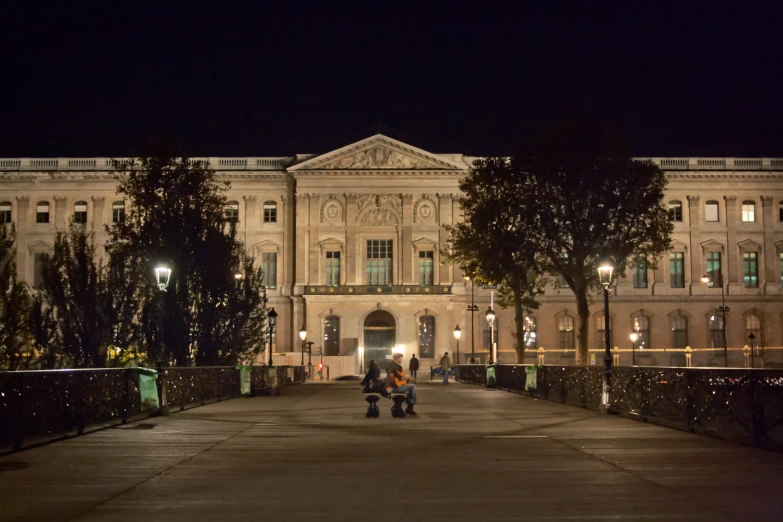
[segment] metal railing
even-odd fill
[[[638,367],[616,367],[612,368],[611,412],[629,417],[726,439],[783,451],[783,370]],[[576,406],[598,410],[601,402],[602,367],[510,365],[494,365],[496,388]],[[486,367],[478,365],[457,365],[457,380],[471,384],[486,384]]]

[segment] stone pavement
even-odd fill
[[[388,403],[383,400],[380,419],[365,419],[365,405],[356,383],[311,383],[285,388],[281,396],[236,399],[94,433],[0,458],[0,521],[200,521],[289,520],[328,521],[579,521],[600,520],[783,521],[783,455],[634,421],[500,391],[453,383],[448,386],[422,382],[418,418],[391,419]]]

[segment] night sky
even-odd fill
[[[483,2],[299,2],[289,0],[273,4],[261,1],[244,4],[226,1],[203,8],[184,7],[189,3],[102,2],[93,4],[60,1],[51,5],[17,2],[21,7],[3,8],[0,34],[2,110],[0,114],[0,157],[115,156],[134,154],[153,136],[178,141],[189,154],[204,156],[258,156],[324,152],[374,133],[379,123],[387,126],[389,135],[438,153],[506,154],[547,124],[575,117],[599,118],[619,126],[629,137],[638,156],[783,156],[783,2],[735,2],[730,6],[716,2]]]

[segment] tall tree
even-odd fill
[[[43,264],[41,293],[47,309],[39,311],[42,315],[39,322],[37,316],[35,322],[43,327],[46,322],[46,314],[50,313],[55,322],[56,346],[61,349],[69,364],[74,367],[101,367],[106,366],[110,324],[106,314],[107,292],[104,269],[96,260],[96,250],[93,233],[87,231],[83,225],[71,224],[69,228],[56,233],[53,251]]]
[[[515,208],[501,203],[510,199],[516,192],[525,190],[526,180],[512,169],[511,161],[506,158],[492,157],[476,161],[474,168],[460,183],[460,188],[464,194],[460,201],[464,214],[464,221],[448,228],[451,234],[449,249],[443,253],[449,261],[458,263],[466,273],[482,282],[500,285],[498,304],[514,307],[516,339],[515,347],[517,362],[524,363],[525,335],[524,317],[526,312],[531,312],[540,306],[535,297],[543,292],[543,281],[536,261],[537,241],[534,229],[526,226],[528,218],[524,213],[529,207]]]
[[[142,305],[137,312],[140,334],[153,358],[180,365],[230,363],[251,348],[252,336],[231,337],[240,344],[230,345],[226,336],[230,332],[259,329],[266,314],[261,304],[260,271],[245,272],[246,293],[237,292],[234,275],[244,267],[243,260],[253,265],[253,259],[243,252],[235,227],[224,214],[228,182],[219,182],[206,162],[159,154],[118,165],[118,193],[129,199],[130,207],[123,222],[114,224],[110,231],[116,251],[137,263],[131,271],[138,279],[136,292]],[[172,271],[167,291],[158,297],[152,282],[153,268],[160,263],[167,265]],[[228,314],[227,310],[233,307],[243,313]]]
[[[669,247],[672,227],[663,204],[666,181],[664,174],[654,164],[633,160],[628,144],[612,129],[601,125],[579,122],[548,128],[513,160],[513,168],[531,181],[526,191],[514,193],[506,204],[520,209],[529,218],[528,225],[537,229],[543,254],[538,259],[545,270],[562,277],[576,297],[579,322],[577,364],[586,364],[589,328],[589,295],[599,287],[597,268],[603,260],[612,260],[616,274],[623,274],[632,259],[647,260],[654,267],[658,259]]]
[[[16,370],[25,367],[30,359],[31,354],[24,352],[28,337],[27,320],[31,306],[31,300],[26,283],[18,278],[16,261],[15,228],[0,224],[0,290],[0,346],[0,369]]]

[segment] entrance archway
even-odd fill
[[[365,317],[363,328],[364,332],[364,340],[365,360],[369,363],[370,360],[376,360],[384,371],[391,360],[391,356],[396,342],[396,323],[394,317],[388,312],[381,310],[376,310]]]

